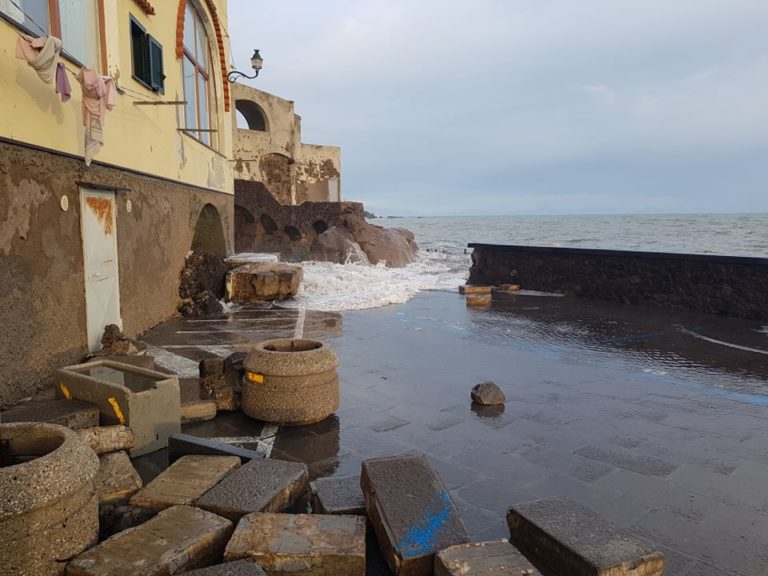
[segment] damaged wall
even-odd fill
[[[220,235],[209,233],[212,209],[219,214],[226,252],[231,252],[234,220],[232,196],[93,163],[89,170],[79,159],[0,141],[0,287],[0,309],[3,328],[0,333],[0,406],[29,395],[58,368],[79,361],[86,352],[86,315],[80,205],[80,186],[115,190],[116,226],[121,307],[123,330],[130,337],[174,315],[178,302],[179,272],[192,245],[200,215],[207,206],[198,242],[214,237],[220,250]],[[66,197],[67,211],[62,209],[62,197]]]

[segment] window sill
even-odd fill
[[[193,135],[194,131],[179,129],[179,132],[196,143],[212,152],[222,158],[228,161],[228,158],[218,150],[207,144],[201,141]]]

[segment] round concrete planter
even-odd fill
[[[68,560],[96,542],[98,534],[98,500],[93,481],[99,466],[98,457],[79,436],[67,428],[51,424],[11,423],[0,425],[0,541],[4,550],[0,557],[0,574],[45,576],[62,574]]]
[[[320,341],[304,339],[279,339],[260,342],[245,360],[241,407],[242,411],[249,416],[264,421],[290,426],[305,425],[321,421],[334,412],[339,406],[338,358],[331,348]]]

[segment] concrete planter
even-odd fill
[[[0,555],[0,574],[23,576],[45,576],[62,574],[68,559],[78,554],[94,543],[98,536],[98,498],[94,486],[94,478],[99,468],[99,461],[96,455],[76,433],[64,427],[50,424],[12,423],[0,425],[0,540],[3,551]]]
[[[331,348],[320,341],[304,339],[277,339],[259,343],[245,360],[241,408],[244,413],[256,419],[291,426],[305,425],[321,421],[334,412],[339,406],[338,358]]]

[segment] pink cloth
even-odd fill
[[[16,53],[17,58],[26,60],[29,65],[36,71],[41,79],[46,83],[51,83],[55,75],[59,56],[62,46],[62,42],[58,38],[51,36],[43,38],[35,38],[24,34],[20,34],[17,40]]]
[[[89,165],[104,143],[103,132],[106,112],[113,109],[117,102],[117,94],[116,87],[112,78],[102,76],[93,68],[83,67],[76,77],[82,87],[83,97],[82,101],[83,121],[85,128],[85,163]]]
[[[61,100],[63,102],[67,102],[71,96],[71,86],[67,76],[66,69],[63,64],[59,62],[56,69],[56,93],[60,94]]]

